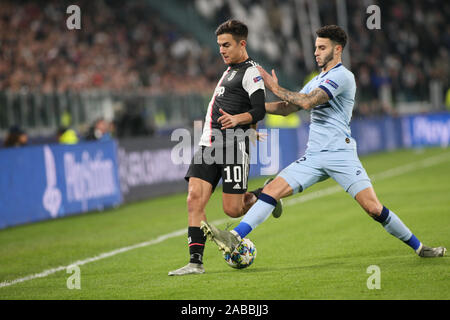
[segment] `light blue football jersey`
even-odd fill
[[[327,72],[323,72],[307,83],[300,92],[306,94],[319,87],[327,93],[330,99],[326,104],[320,105],[312,109],[309,137],[307,148],[307,152],[333,151],[340,150],[356,149],[356,142],[351,136],[350,123],[353,109],[356,90],[356,85],[353,73],[340,63]]]

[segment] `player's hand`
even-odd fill
[[[256,134],[257,137],[256,137],[259,142],[261,142],[265,141],[268,135],[267,133],[263,133],[258,131]]]
[[[275,89],[278,85],[278,79],[274,70],[272,68],[272,75],[271,75],[264,70],[261,66],[256,66],[262,77],[263,78],[265,87],[269,89],[270,91],[274,91],[274,87]]]
[[[253,130],[249,137],[250,141],[254,147],[255,145],[256,147],[256,141],[262,142],[265,141],[268,135],[267,133],[263,133],[256,130]]]
[[[223,115],[218,118],[218,122],[222,124],[221,130],[233,128],[239,124],[235,116],[229,114],[222,109],[220,107],[219,112]]]

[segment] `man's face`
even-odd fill
[[[325,68],[330,61],[334,58],[335,54],[336,46],[330,39],[317,37],[316,39],[315,46],[315,51],[314,56],[315,54],[317,64],[321,68]]]
[[[96,129],[100,130],[103,134],[104,133],[107,131],[107,125],[106,121],[102,120],[101,120],[97,123],[96,128]]]
[[[24,133],[19,136],[19,141],[20,145],[26,145],[28,141],[28,137],[27,134]]]
[[[217,36],[217,42],[219,46],[220,50],[224,63],[228,65],[233,64],[240,63],[243,58],[245,51],[245,39],[238,42],[235,40],[231,34],[221,34]]]

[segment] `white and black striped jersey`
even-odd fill
[[[213,134],[211,130],[216,129],[220,130],[221,125],[217,120],[222,115],[219,111],[219,108],[232,115],[248,112],[253,116],[253,124],[265,117],[265,110],[264,101],[265,93],[264,82],[259,72],[256,67],[257,64],[250,58],[240,64],[231,65],[225,70],[216,87],[213,95],[209,103],[205,118],[205,122],[201,139],[199,144],[205,146],[211,146]],[[250,124],[236,126],[234,129],[242,128],[244,131],[250,128]],[[256,100],[252,98],[261,95],[261,99]],[[255,92],[257,93],[252,97]]]

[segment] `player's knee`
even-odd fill
[[[380,202],[377,198],[372,188],[368,188],[361,191],[357,194],[355,198],[360,205],[372,218],[376,218],[380,215],[383,208],[382,204]]]
[[[191,190],[190,188],[187,198],[187,202],[188,212],[191,211],[196,211],[194,210],[201,206],[201,194],[200,190],[193,188]]]
[[[278,177],[273,181],[264,187],[262,193],[264,193],[270,196],[276,200],[277,201],[282,198],[293,194],[293,190],[290,186],[283,178]]]
[[[382,210],[382,205],[374,201],[372,202],[370,202],[364,205],[364,210],[373,218],[378,217],[380,214]]]
[[[226,214],[232,218],[237,218],[242,216],[243,214],[243,207],[241,206],[230,204],[224,204],[223,209]]]

